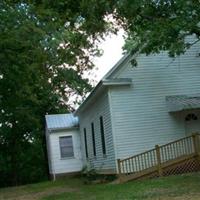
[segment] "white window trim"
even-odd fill
[[[74,147],[74,143],[73,139],[74,141],[73,135],[61,135],[63,136],[59,136],[59,146],[60,156],[60,160],[74,159],[75,157]],[[72,144],[73,156],[66,156],[62,157],[61,152],[60,138],[65,138],[66,137],[71,137],[72,139]]]

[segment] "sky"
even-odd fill
[[[88,78],[90,83],[94,86],[98,83],[109,70],[120,60],[123,55],[123,51],[122,48],[124,44],[124,41],[123,36],[124,32],[122,31],[118,31],[120,32],[116,35],[111,35],[107,37],[106,38],[99,46],[99,48],[103,50],[104,53],[103,54],[101,57],[97,57],[92,60],[95,65],[96,66],[92,69],[93,70],[88,72],[88,71],[84,73],[83,78]],[[76,109],[79,106],[75,103],[74,105],[74,101],[76,97],[71,97],[68,103],[73,107]]]
[[[109,36],[101,43],[99,47],[104,51],[103,55],[94,59],[95,68],[93,70],[91,74],[91,79],[94,79],[96,83],[97,82],[100,81],[101,78],[118,62],[123,55],[122,53],[123,53],[122,47],[124,43],[123,35],[123,31],[119,31],[118,35],[113,35]]]

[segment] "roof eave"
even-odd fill
[[[114,86],[117,85],[115,86],[120,85],[130,85],[132,83],[132,79],[128,78],[122,78],[118,79],[103,79],[102,82],[104,83],[101,83],[105,86]]]
[[[54,128],[47,128],[47,129],[50,133],[54,132],[59,131],[72,130],[80,128],[78,127],[80,126],[76,126],[72,127],[62,127],[58,128],[60,127]]]
[[[198,95],[173,95],[171,96],[166,96],[166,103],[168,108],[168,112],[178,112],[186,110],[196,109],[200,109],[200,96]]]
[[[108,71],[108,73],[101,79],[108,79],[119,67],[120,66],[129,59],[132,55],[129,53],[126,54],[112,67],[110,71]]]
[[[78,116],[79,114],[83,109],[90,99],[94,96],[95,96],[95,93],[96,95],[98,91],[103,88],[103,85],[101,80],[97,85],[91,92],[88,96],[78,108],[73,114],[75,115],[73,116]]]
[[[90,100],[91,100],[105,89],[110,86],[127,86],[132,84],[132,79],[128,78],[122,78],[120,79],[105,79],[101,80],[86,99],[79,107],[74,113],[75,116],[78,116],[79,115],[81,111],[83,111],[85,107],[86,107]]]

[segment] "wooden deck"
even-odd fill
[[[137,155],[128,158],[122,159],[118,159],[118,168],[119,182],[124,182],[138,179],[155,177],[172,175],[173,174],[179,174],[183,173],[196,171],[200,170],[200,134],[197,133],[192,135],[161,146],[157,145],[156,144],[155,148]]]

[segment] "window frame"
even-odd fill
[[[73,140],[73,136],[72,135],[68,135],[66,136],[59,136],[59,140],[60,154],[60,158],[63,159],[74,158],[74,149]],[[72,150],[73,151],[69,153],[73,153],[69,156],[65,155],[64,157],[63,153],[62,148],[66,148],[67,146],[69,149],[69,146]],[[64,138],[71,138],[71,145],[65,145],[67,144],[63,145],[61,144],[61,140]]]
[[[87,160],[88,158],[88,152],[87,139],[87,132],[86,128],[83,129],[84,133],[84,138],[85,150],[85,154]]]
[[[198,120],[198,116],[194,113],[189,113],[185,116],[185,120],[186,122],[191,121],[197,121]]]
[[[91,131],[92,137],[93,151],[93,156],[96,157],[96,147],[95,134],[94,128],[94,124],[92,121],[91,126]]]
[[[105,157],[106,153],[106,147],[105,134],[103,120],[103,116],[100,116],[99,118],[100,122],[100,126],[101,138],[102,148],[102,152]]]

